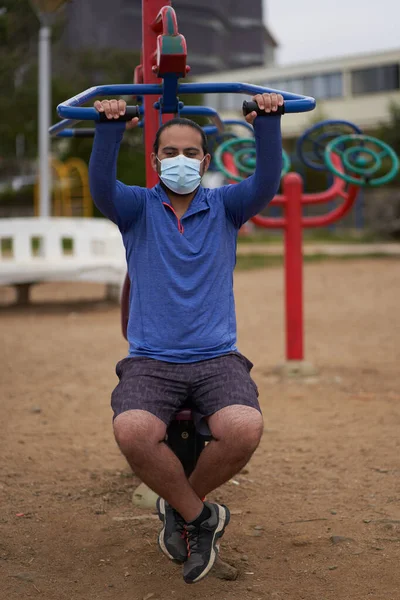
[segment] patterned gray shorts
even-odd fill
[[[194,363],[170,363],[148,358],[126,358],[117,363],[116,370],[119,382],[112,394],[111,406],[114,412],[114,418],[125,411],[139,409],[152,413],[160,419],[168,426],[176,413],[187,407],[192,409],[194,420],[198,429],[206,434],[204,419],[225,407],[233,405],[242,405],[254,408],[261,412],[258,400],[258,389],[250,374],[253,364],[240,353],[233,352],[216,358]]]

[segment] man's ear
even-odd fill
[[[205,172],[206,173],[210,165],[211,160],[211,156],[210,154],[206,154],[203,160],[203,176]]]
[[[153,151],[151,154],[151,162],[153,170],[158,173],[158,162],[156,154]]]

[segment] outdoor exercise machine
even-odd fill
[[[146,183],[149,188],[157,184],[158,177],[151,167],[150,156],[154,139],[160,124],[176,116],[206,116],[214,123],[210,127],[215,131],[223,132],[225,125],[215,109],[203,106],[185,106],[179,98],[179,94],[209,94],[214,93],[255,95],[261,93],[277,92],[283,94],[284,106],[280,108],[281,114],[286,114],[310,111],[315,108],[315,99],[308,97],[259,86],[236,82],[228,83],[180,83],[190,70],[187,64],[187,50],[185,38],[179,32],[176,14],[169,2],[162,0],[142,0],[142,50],[141,65],[135,68],[134,84],[99,85],[84,91],[60,104],[57,109],[58,113],[62,120],[50,128],[50,135],[61,137],[85,137],[93,135],[93,129],[82,129],[75,127],[79,121],[107,121],[104,114],[98,113],[95,108],[81,106],[99,96],[117,97],[123,95],[136,98],[139,105],[127,107],[126,113],[120,120],[129,120],[136,116],[141,119],[140,124],[144,129],[146,164]],[[208,437],[197,434],[193,423],[190,407],[178,413],[168,430],[167,442],[180,459],[187,474],[191,473]],[[130,282],[127,276],[123,288],[121,306],[122,324],[125,337],[127,320]],[[245,112],[251,112],[256,105],[246,104],[244,108]]]
[[[306,228],[314,228],[327,226],[337,221],[352,209],[361,187],[375,187],[389,182],[395,177],[399,169],[399,161],[394,151],[378,139],[363,135],[361,130],[351,122],[327,120],[317,124],[307,130],[299,139],[297,145],[297,154],[306,166],[321,171],[330,171],[333,175],[333,182],[329,189],[320,193],[307,194],[303,192],[303,180],[297,173],[289,173],[283,177],[283,193],[276,196],[270,204],[283,207],[284,216],[276,218],[258,215],[251,219],[255,225],[268,229],[283,229],[284,233],[286,362],[284,366],[291,374],[303,371],[310,373],[309,365],[304,362],[303,283],[302,231]],[[253,172],[255,167],[254,160],[255,147],[254,140],[250,138],[234,138],[223,142],[217,149],[214,155],[215,167],[224,174],[228,181],[240,181]],[[341,198],[342,203],[325,214],[316,216],[303,216],[303,207],[331,202]]]

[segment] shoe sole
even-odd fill
[[[229,510],[226,506],[222,505],[218,505],[218,525],[214,533],[210,558],[205,569],[196,579],[192,580],[188,580],[184,579],[185,582],[190,584],[198,582],[208,575],[214,564],[219,552],[219,545],[217,544],[218,540],[222,537],[224,533],[226,528],[230,521],[230,514]]]
[[[174,557],[171,555],[166,547],[164,539],[165,531],[166,510],[165,509],[165,500],[158,497],[156,505],[158,513],[159,518],[163,525],[158,537],[158,544],[160,549],[170,560],[175,561]]]
[[[157,509],[159,518],[163,525],[158,537],[158,545],[160,549],[167,558],[176,564],[183,564],[184,561],[181,561],[173,557],[168,550],[165,544],[164,535],[165,537],[165,523],[166,515],[165,504],[165,500],[161,498],[158,498],[156,504]]]

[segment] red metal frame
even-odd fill
[[[258,215],[250,220],[259,227],[285,230],[284,231],[285,306],[286,360],[300,361],[304,360],[303,285],[303,270],[302,229],[327,226],[345,215],[353,206],[359,190],[358,186],[350,185],[346,191],[347,184],[343,180],[335,176],[332,186],[327,191],[311,194],[303,194],[303,180],[297,173],[289,173],[283,179],[283,194],[275,196],[270,205],[283,205],[285,213],[283,218],[271,218]],[[312,217],[303,217],[302,212],[303,205],[319,204],[331,201],[340,196],[344,201],[341,205],[324,215]],[[232,153],[226,152],[222,158],[225,166],[233,175],[239,175]],[[339,172],[344,172],[338,155],[332,155],[332,162]]]
[[[303,290],[302,228],[311,228],[327,226],[344,216],[353,207],[360,187],[353,185],[347,186],[344,180],[336,176],[331,187],[323,192],[312,194],[303,194],[303,181],[298,173],[288,173],[283,180],[283,194],[275,197],[271,204],[284,206],[285,213],[283,218],[269,218],[258,215],[252,219],[255,224],[264,228],[280,228],[284,229],[285,283],[285,318],[286,340],[286,360],[300,361],[304,359]],[[344,201],[341,205],[324,215],[309,217],[303,217],[302,212],[303,205],[313,205],[331,201],[340,196]],[[343,171],[339,157],[335,154],[331,160],[338,170]]]
[[[171,6],[170,0],[142,0],[142,61],[143,83],[161,83],[155,72],[156,61],[155,50],[157,46],[157,41],[160,30],[158,25],[160,12],[164,6]],[[159,126],[159,113],[153,109],[154,103],[159,99],[154,96],[144,96],[145,124],[144,130],[145,146],[146,182],[146,187],[154,187],[158,182],[158,178],[157,173],[153,170],[151,162],[151,155],[153,143]],[[166,115],[164,119],[172,118],[172,115]]]

